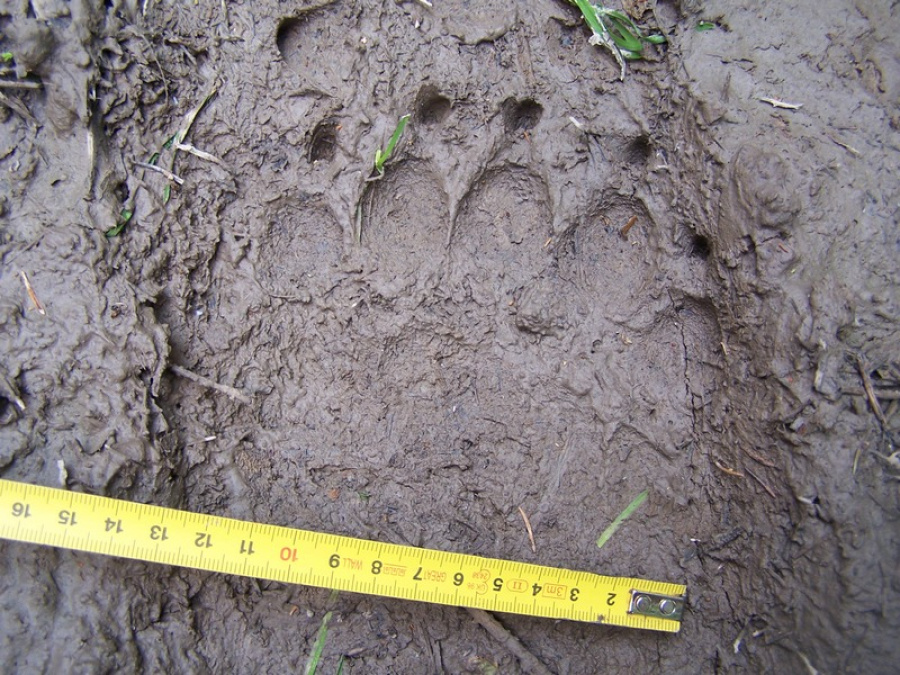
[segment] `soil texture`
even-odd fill
[[[689,600],[681,634],[668,635],[507,615],[496,618],[534,659],[522,658],[463,609],[304,588],[0,541],[0,667],[5,672],[295,672],[305,666],[325,612],[334,612],[319,672],[370,673],[533,673],[540,662],[552,673],[890,673],[900,660],[900,274],[900,4],[865,0],[765,3],[736,0],[628,2],[625,9],[669,39],[621,72],[568,2],[209,0],[190,2],[14,0],[0,3],[0,72],[0,473],[1,477],[223,516],[602,573],[687,583]],[[601,550],[596,537],[645,488],[650,498]],[[372,163],[404,113],[411,121],[380,177]],[[518,508],[530,514],[537,552],[530,545]]]

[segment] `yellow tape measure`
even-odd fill
[[[686,591],[684,585],[601,575],[476,556],[392,544],[212,516],[26,484],[0,479],[0,538],[218,572],[331,589],[486,610],[672,632],[679,631]]]

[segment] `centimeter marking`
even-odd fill
[[[140,560],[303,585],[447,605],[678,633],[686,590],[684,585],[596,574],[511,561],[380,542],[212,516],[0,479],[0,538]]]

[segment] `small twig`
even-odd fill
[[[889,467],[892,471],[900,471],[900,451],[894,452],[890,455],[884,455],[873,450],[871,452]]]
[[[852,146],[848,144],[842,142],[837,139],[833,136],[827,136],[831,140],[837,145],[841,147],[856,156],[861,156],[861,152]]]
[[[754,460],[759,463],[770,468],[778,468],[775,464],[770,461],[763,458],[752,452],[745,447],[742,446],[742,451]]]
[[[428,0],[417,0],[419,3],[428,8],[433,8],[433,4]]]
[[[748,620],[736,638],[733,643],[733,648],[734,654],[739,654],[741,646],[744,640],[750,632],[751,628],[751,622],[752,621]]]
[[[808,675],[819,675],[819,671],[816,669],[807,656],[798,650],[794,650],[798,657],[800,658],[807,670]]]
[[[196,118],[200,112],[205,106],[217,93],[218,85],[214,84],[210,91],[199,104],[188,113],[185,118],[185,123],[176,135],[175,142],[176,146],[183,143],[193,125]]]
[[[713,462],[715,466],[728,475],[736,477],[743,478],[744,474],[739,471],[727,467],[722,464],[717,460],[713,458]]]
[[[493,638],[497,640],[518,659],[524,672],[534,675],[552,675],[551,671],[539,660],[513,635],[508,631],[492,616],[483,610],[474,608],[467,608],[473,619],[487,631]]]
[[[20,275],[23,281],[27,293],[35,309],[42,315],[46,315],[46,311],[44,306],[37,297],[35,292],[25,272],[20,270]]]
[[[531,524],[527,515],[521,506],[519,506],[518,510],[525,524],[526,528],[532,551],[536,554],[536,546],[532,528]]]
[[[362,216],[362,203],[357,204],[356,215],[354,222],[353,238],[355,242],[358,246],[361,242]]]
[[[637,223],[638,219],[637,215],[633,215],[621,229],[620,231],[620,235],[622,238],[627,240],[628,233],[633,226]]]
[[[773,499],[777,499],[775,493],[757,476],[749,469],[745,469],[747,473],[761,485],[764,489]]]
[[[29,123],[32,127],[36,128],[38,125],[37,121],[22,102],[16,98],[10,98],[1,92],[0,93],[0,105],[4,105],[6,106],[18,114]]]
[[[183,377],[203,386],[220,392],[238,401],[249,405],[252,403],[252,399],[233,387],[221,384],[201,375],[195,373],[175,364],[170,364],[169,367],[176,375]]]
[[[26,409],[26,405],[20,396],[13,382],[4,374],[0,372],[0,392],[3,396],[12,401],[20,411],[24,413]]]
[[[42,88],[43,84],[39,82],[0,80],[0,88],[13,89],[19,89],[36,90]]]
[[[174,147],[178,150],[184,151],[194,155],[202,159],[221,165],[223,165],[222,160],[207,152],[201,150],[190,144],[180,143],[176,143]]]
[[[868,370],[861,356],[857,355],[856,358],[857,365],[862,379],[867,398],[883,429],[887,427],[887,421],[875,394],[871,379],[869,375]]]
[[[174,152],[172,153],[169,165],[169,170],[174,170],[175,161],[178,155],[177,150],[182,146],[199,113],[216,94],[218,89],[218,85],[214,84],[211,89],[199,104],[186,114],[184,124],[174,136],[173,145]]]
[[[798,104],[785,102],[780,100],[768,97],[760,97],[759,100],[763,102],[768,103],[775,108],[785,109],[790,110],[797,110],[803,107],[803,104]]]
[[[143,162],[135,162],[135,166],[157,172],[163,175],[180,186],[184,184],[184,180],[172,172],[160,166]]]
[[[877,399],[893,401],[891,400],[900,400],[900,391],[880,389],[876,391],[873,386],[873,392]],[[843,389],[841,393],[846,395],[859,396],[869,396],[865,390],[851,389]]]

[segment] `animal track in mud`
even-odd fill
[[[351,38],[346,26],[355,24],[350,18],[348,9],[343,9],[336,4],[308,9],[295,16],[283,19],[277,28],[276,41],[278,50],[287,65],[315,87],[327,91],[351,77],[351,66],[347,59],[323,58],[323,54],[332,53],[336,50],[352,50]]]
[[[708,598],[703,620],[691,622],[691,641],[636,652],[631,634],[601,646],[583,637],[606,629],[561,624],[548,641],[544,624],[522,617],[509,626],[547,662],[574,674],[626,669],[689,671],[704,663],[766,671],[801,669],[800,651],[824,670],[841,670],[840,624],[816,602],[891,543],[882,508],[823,525],[817,512],[892,497],[878,473],[850,474],[844,440],[884,441],[863,397],[844,397],[848,405],[813,405],[848,382],[859,390],[857,369],[832,364],[848,344],[871,358],[892,344],[878,340],[891,289],[884,278],[890,234],[891,155],[877,151],[889,134],[890,45],[870,12],[841,14],[829,27],[834,56],[811,64],[795,49],[753,51],[755,70],[742,65],[742,43],[788,45],[805,15],[776,32],[694,34],[694,2],[659,1],[653,18],[671,38],[667,63],[637,63],[623,84],[614,58],[593,46],[576,8],[561,2],[364,2],[298,0],[288,3],[149,3],[141,35],[130,35],[123,2],[101,3],[86,21],[50,19],[55,51],[42,66],[46,95],[60,90],[73,131],[53,139],[51,102],[39,92],[17,92],[39,125],[11,113],[8,128],[4,220],[5,297],[8,378],[28,403],[28,414],[0,404],[0,460],[11,477],[54,481],[57,457],[69,468],[68,487],[276,523],[582,569],[685,581]],[[101,588],[73,614],[69,591],[91,575],[12,563],[28,592],[3,596],[31,612],[53,631],[31,631],[5,655],[8,662],[60,662],[77,656],[103,664],[137,656],[158,671],[248,656],[270,671],[298,661],[317,627],[309,621],[290,627],[265,605],[281,602],[279,588],[265,590],[253,616],[246,611],[247,582],[213,578],[200,594],[165,570],[140,578],[135,631],[126,605],[94,646],[89,628],[118,598]],[[194,143],[227,161],[234,178],[187,157],[185,190],[162,211],[138,198],[135,223],[104,247],[90,232],[119,210],[115,200],[42,199],[84,193],[65,138],[83,138],[85,86],[65,87],[68,77],[113,81],[98,104],[109,129],[97,155],[135,199],[142,182],[118,160],[139,157],[218,81],[218,94],[196,119]],[[506,671],[516,662],[450,610],[355,596],[340,608],[355,629],[335,633],[333,660],[360,641],[378,645],[349,664],[370,672],[417,672],[432,635],[450,636],[434,656],[448,672],[464,672],[475,647]],[[857,62],[867,71],[838,83],[823,116],[771,112],[745,96],[782,64],[786,80],[812,77],[796,98],[831,89],[819,72],[852,70]],[[754,610],[779,634],[812,617],[787,650],[745,649],[724,659],[720,638]],[[859,635],[890,635],[891,618],[871,611],[890,584],[875,572],[837,609],[860,615]],[[411,128],[381,183],[363,184],[360,176],[399,115],[410,112]],[[593,539],[640,490],[652,497],[599,553]],[[163,369],[174,362],[253,398],[247,405]],[[83,247],[47,239],[42,222],[82,223]],[[40,9],[70,3],[13,3],[2,11],[45,29]],[[897,647],[886,637],[859,643],[870,664],[885,665]],[[888,533],[862,541],[848,559],[846,539],[818,544],[831,530]],[[27,270],[49,316],[29,310],[17,270]],[[291,601],[323,613],[328,593],[300,589]],[[140,620],[160,597],[193,610]],[[828,127],[867,153],[865,163],[827,139]],[[748,532],[728,550],[713,550],[736,522]],[[531,517],[539,549],[531,553],[517,509]],[[771,439],[772,472],[749,453]],[[823,502],[808,509],[794,503],[813,486]],[[816,590],[793,603],[778,585]],[[250,631],[259,639],[238,654],[228,648]],[[854,226],[834,243],[828,219]],[[738,47],[709,61],[710,41]],[[748,472],[743,480],[717,470],[712,460]],[[85,404],[85,383],[102,389]],[[352,237],[360,205],[361,242]],[[813,452],[823,438],[836,452]],[[798,435],[779,431],[806,420]],[[626,241],[618,231],[637,216]]]
[[[342,253],[342,239],[340,227],[327,207],[319,203],[297,199],[285,199],[273,209],[257,238],[258,243],[251,255],[259,283],[270,295],[306,299],[326,291],[329,280],[340,260]]]
[[[527,140],[550,123],[551,102],[525,88],[480,101],[451,78],[434,78],[407,86],[404,98],[417,137],[403,158],[394,159],[383,178],[365,185],[355,213],[362,272],[318,306],[272,305],[277,314],[253,338],[254,363],[283,363],[282,367],[261,366],[258,380],[270,387],[264,407],[266,429],[291,443],[256,446],[247,453],[296,463],[299,456],[317,466],[322,486],[338,484],[352,474],[369,476],[386,512],[400,515],[390,524],[411,539],[421,527],[431,544],[448,504],[471,520],[475,529],[458,535],[459,544],[474,552],[497,554],[497,542],[514,549],[520,534],[518,521],[503,523],[508,505],[540,501],[555,518],[580,501],[597,500],[610,489],[627,490],[623,477],[670,460],[691,429],[690,397],[685,385],[685,342],[675,313],[659,313],[669,296],[650,298],[656,279],[657,227],[641,201],[611,193],[600,199],[590,216],[563,234],[554,230],[553,185],[544,179],[540,149],[523,155]],[[343,251],[340,227],[327,207],[294,200],[280,204],[249,254],[261,284],[273,295],[314,298],[330,279],[344,279],[349,270],[336,270]],[[343,25],[360,26],[352,10],[329,4],[282,21],[276,40],[290,79],[302,80],[312,99],[324,99],[352,75],[318,58],[321,51],[351,47]],[[352,152],[353,132],[336,126],[362,104],[336,100],[325,104],[304,102],[304,159],[338,170]],[[459,157],[444,180],[440,155],[419,146],[436,137],[470,138],[474,128],[487,153],[460,142],[451,149]],[[652,147],[646,137],[631,129],[616,134],[626,166],[644,164]],[[480,75],[488,82],[494,53],[483,44],[464,52],[474,59],[492,56]],[[475,174],[461,194],[454,184],[467,160]],[[433,504],[411,487],[424,484],[442,499]],[[574,435],[568,463],[557,460],[558,448]],[[583,470],[618,456],[620,469]],[[639,218],[627,242],[618,233],[633,215]],[[485,19],[484,29],[504,31],[505,20]],[[496,539],[486,542],[471,538],[488,528]],[[323,437],[331,439],[333,451],[315,449]],[[290,471],[269,477],[273,480],[298,480]],[[465,117],[477,108],[485,118]],[[354,295],[341,305],[343,290]]]
[[[433,85],[426,85],[419,93],[416,100],[416,108],[415,120],[423,125],[430,126],[442,123],[447,119],[451,112],[452,108],[452,103],[450,99],[445,96]]]
[[[513,166],[490,169],[477,181],[463,200],[452,232],[451,251],[454,279],[473,288],[479,302],[499,302],[540,275],[550,262],[547,246],[552,220],[546,186],[539,178],[524,168]],[[494,295],[492,299],[480,298],[475,290],[476,285]]]
[[[645,307],[653,287],[657,285],[654,278],[658,270],[655,259],[654,226],[646,209],[639,201],[617,197],[604,200],[592,216],[569,231],[563,241],[560,263],[560,276],[572,282],[591,303],[600,306],[605,317],[616,322],[627,321],[637,310]],[[633,224],[626,234],[621,234],[634,217]]]
[[[502,105],[502,112],[505,126],[507,133],[512,134],[519,132],[528,131],[534,128],[539,122],[543,113],[543,107],[538,103],[530,99],[518,100],[511,98],[505,101]]]
[[[428,14],[434,17],[440,24],[444,32],[458,38],[463,44],[474,45],[499,39],[518,24],[518,7],[503,0],[481,0],[476,2],[450,3],[435,4]]]
[[[422,283],[432,278],[441,267],[449,220],[448,198],[441,184],[426,162],[415,160],[409,160],[401,164],[390,167],[383,179],[370,183],[363,200],[363,216],[360,235],[361,244],[373,255],[379,272],[379,279],[405,283],[413,275]]]
[[[621,154],[627,163],[643,165],[648,161],[651,155],[653,147],[651,142],[648,136],[641,134],[628,142],[622,149]]]
[[[731,161],[730,177],[720,203],[720,213],[715,234],[714,241],[719,255],[732,261],[746,246],[745,236],[756,241],[759,237],[758,230],[768,228],[786,233],[801,208],[801,200],[798,193],[793,168],[780,154],[748,144],[740,148]]]
[[[308,161],[312,164],[322,161],[331,162],[334,158],[336,153],[338,140],[337,135],[339,124],[333,119],[326,119],[315,126],[310,136],[307,147],[307,155]]]

